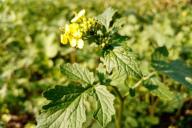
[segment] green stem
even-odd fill
[[[119,107],[116,108],[116,112],[115,125],[116,128],[122,128],[122,122],[121,124],[123,114],[124,104],[124,98],[121,94],[117,87],[113,86],[112,87],[117,96],[119,100]]]
[[[120,105],[118,111],[117,123],[117,127],[115,128],[122,128],[122,121],[121,123],[123,114],[124,106],[124,101],[120,101]]]
[[[76,61],[76,51],[75,50],[71,52],[70,55],[70,61],[71,63],[75,63]]]
[[[156,72],[153,72],[144,77],[139,80],[132,88],[133,89],[137,88],[138,86],[142,84],[142,82],[152,77],[152,76],[156,74]],[[123,98],[126,99],[126,98],[129,94],[129,92],[127,92],[124,96]]]
[[[138,81],[132,88],[136,88],[144,81],[150,78],[157,73],[155,72],[153,72],[149,74]]]

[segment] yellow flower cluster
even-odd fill
[[[84,44],[83,38],[82,40],[84,34],[90,30],[92,26],[94,26],[96,22],[95,21],[93,18],[87,18],[83,15],[85,15],[85,10],[81,10],[71,21],[71,24],[67,24],[64,29],[64,33],[62,34],[61,35],[61,43],[63,44],[67,44],[69,43],[71,47],[83,48]]]

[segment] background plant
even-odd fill
[[[52,86],[56,85],[67,84],[68,80],[65,76],[61,75],[58,69],[61,64],[68,62],[72,63],[77,62],[93,71],[98,67],[98,62],[97,51],[94,46],[85,45],[84,50],[77,50],[67,47],[59,47],[59,34],[58,27],[64,24],[73,17],[72,12],[84,8],[87,10],[89,16],[94,16],[100,14],[107,6],[111,6],[118,10],[119,14],[123,15],[125,21],[124,26],[119,31],[120,35],[129,36],[128,40],[124,43],[136,53],[136,59],[144,76],[148,76],[148,74],[153,73],[154,69],[151,65],[151,56],[156,48],[164,46],[168,49],[169,55],[166,59],[166,64],[171,62],[179,58],[189,67],[191,64],[192,55],[191,50],[191,7],[190,2],[186,1],[147,1],[137,2],[131,1],[129,2],[122,0],[118,2],[114,1],[107,2],[99,1],[85,1],[81,2],[77,1],[55,1],[53,2],[44,0],[42,1],[7,1],[1,1],[0,10],[1,20],[0,29],[1,33],[0,54],[1,56],[0,61],[1,69],[0,67],[1,80],[0,84],[1,92],[1,123],[3,127],[12,125],[20,127],[24,125],[28,126],[35,123],[34,114],[37,114],[44,100],[41,96],[42,91]],[[160,82],[158,85],[164,84],[167,87],[174,93],[174,99],[166,102],[159,99],[146,92],[141,85],[136,89],[135,97],[128,96],[124,103],[125,105],[123,112],[123,125],[126,127],[150,127],[158,125],[160,127],[176,126],[179,127],[190,127],[191,118],[190,113],[191,92],[179,83],[167,78],[167,76],[162,73],[158,74]],[[99,127],[93,120],[87,123],[93,124],[92,127]],[[115,126],[112,121],[108,127]],[[147,81],[143,83],[147,85],[152,82]],[[121,88],[121,93],[128,90]],[[133,80],[132,86],[136,81]],[[180,63],[176,60],[176,64]]]

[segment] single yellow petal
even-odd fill
[[[85,10],[84,9],[80,11],[71,21],[72,23],[76,22],[85,15]]]
[[[77,47],[81,49],[82,49],[84,45],[84,41],[81,39],[80,38],[77,42]]]
[[[73,37],[70,41],[70,45],[71,47],[75,47],[77,44],[77,40],[74,38]]]
[[[61,34],[60,37],[62,45],[63,44],[67,44],[68,42],[67,36],[65,34]]]

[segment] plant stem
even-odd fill
[[[116,128],[122,128],[122,123],[121,122],[123,114],[124,104],[124,98],[119,91],[117,87],[113,86],[112,86],[114,91],[117,95],[120,103],[119,102],[119,107],[116,108],[116,112],[115,125]]]
[[[70,59],[71,63],[75,63],[76,61],[76,51],[75,50],[71,52],[70,55]]]
[[[117,95],[120,100],[123,101],[125,99],[123,97],[116,86],[112,86],[112,87],[114,91]]]
[[[137,88],[142,82],[150,78],[157,73],[155,72],[153,72],[149,74],[138,81],[133,87],[133,88]]]
[[[147,80],[152,77],[152,76],[156,74],[156,72],[153,72],[151,73],[146,76],[145,76],[138,81],[132,88],[133,89],[137,88],[138,86],[142,84],[143,81]],[[127,92],[123,97],[123,99],[127,99],[126,98],[129,94],[129,92]]]
[[[117,116],[117,120],[116,118],[117,122],[116,124],[117,124],[116,127],[117,128],[122,128],[122,123],[121,123],[124,109],[124,101],[120,101],[120,105],[118,110],[117,113],[118,111]]]

